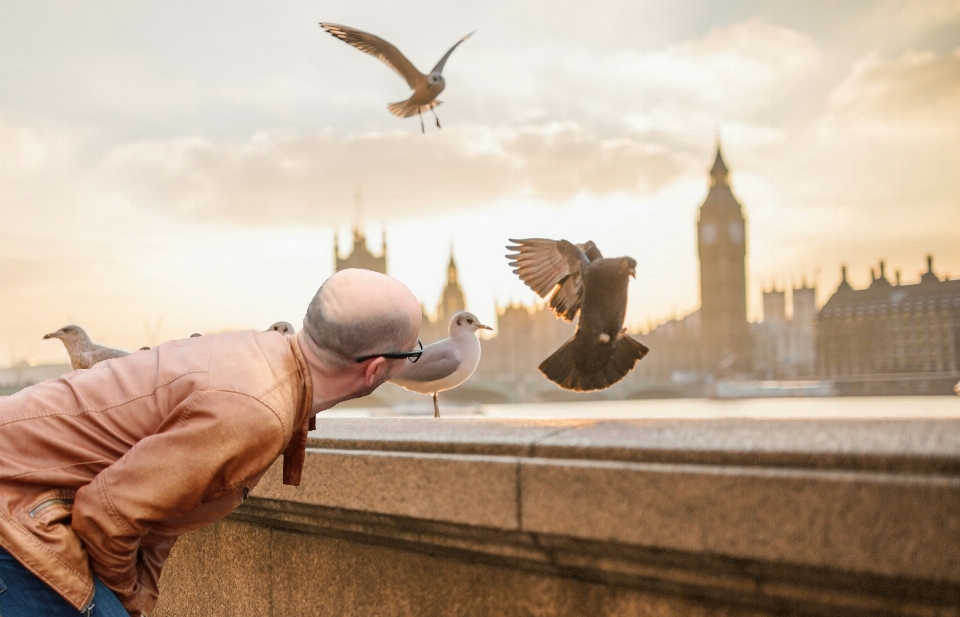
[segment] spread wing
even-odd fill
[[[557,316],[567,321],[573,321],[580,307],[583,287],[582,278],[582,269],[591,262],[581,249],[566,240],[535,239],[509,240],[515,244],[506,247],[516,253],[506,255],[511,260],[510,265],[515,266],[514,273],[518,275],[525,284],[543,298],[550,296],[549,305]]]
[[[410,61],[393,45],[377,36],[344,26],[321,21],[320,26],[332,35],[356,48],[377,58],[383,62],[405,79],[410,87],[414,89],[426,83],[426,77],[418,71]]]
[[[476,31],[473,31],[462,38],[451,47],[438,62],[434,68],[432,69],[431,73],[442,73],[445,63],[454,50],[463,42],[469,38]]]
[[[419,360],[415,363],[407,363],[399,374],[390,380],[402,385],[404,381],[415,381],[421,383],[426,383],[443,379],[451,375],[459,368],[461,360],[460,352],[449,338],[424,348],[424,352]]]

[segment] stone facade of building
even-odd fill
[[[818,363],[820,375],[830,378],[852,378],[870,376],[916,374],[953,376],[960,375],[960,280],[941,280],[933,270],[932,257],[928,257],[927,270],[918,284],[900,285],[898,272],[894,285],[887,279],[884,264],[880,263],[879,273],[872,271],[872,282],[867,289],[854,290],[847,281],[844,267],[841,284],[819,313]]]
[[[763,292],[764,319],[761,323],[752,324],[754,348],[753,363],[756,376],[763,379],[793,379],[812,376],[816,370],[816,327],[817,311],[815,298],[816,288],[804,284],[791,290],[792,312],[789,318],[786,313],[786,293],[782,290],[772,289]]]

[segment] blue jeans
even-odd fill
[[[95,589],[92,612],[82,613],[69,604],[65,599],[21,564],[4,549],[0,547],[0,617],[77,617],[81,615],[92,617],[129,617],[128,613],[112,591],[107,588],[100,580],[95,578]]]

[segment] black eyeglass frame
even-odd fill
[[[354,359],[357,364],[373,358],[380,357],[391,359],[408,359],[411,363],[415,363],[419,360],[423,353],[423,345],[419,338],[417,342],[420,349],[407,352],[399,352],[379,353],[361,356]]]

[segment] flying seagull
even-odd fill
[[[68,325],[54,332],[44,335],[43,339],[49,339],[56,338],[62,341],[69,355],[73,369],[87,369],[104,360],[130,355],[128,352],[103,346],[93,343],[87,334],[81,327],[74,325]]]
[[[393,45],[383,39],[371,34],[348,27],[327,22],[320,22],[320,26],[332,35],[358,49],[379,59],[405,79],[414,92],[409,99],[388,105],[388,110],[397,117],[404,118],[417,114],[420,118],[422,132],[425,132],[422,117],[424,111],[433,111],[437,127],[442,128],[434,108],[442,103],[435,98],[445,89],[445,81],[442,73],[445,63],[456,47],[472,35],[475,31],[463,37],[448,50],[428,75],[422,73]]]
[[[295,330],[293,326],[288,322],[282,321],[278,321],[271,325],[266,331],[275,331],[285,335],[288,334],[294,334]]]
[[[480,344],[475,332],[479,329],[493,330],[488,326],[484,325],[472,313],[464,311],[453,315],[449,324],[449,337],[433,343],[423,348],[423,353],[415,363],[408,363],[400,373],[389,381],[409,391],[432,395],[436,417],[440,417],[438,399],[438,393],[457,387],[466,381],[474,372],[478,365],[481,353]]]
[[[580,313],[577,331],[567,342],[540,364],[539,369],[546,377],[564,389],[581,392],[605,389],[619,381],[648,353],[649,349],[628,335],[623,325],[626,311],[629,277],[635,277],[636,261],[630,257],[604,258],[594,243],[574,244],[566,240],[533,239],[511,240],[506,249],[516,252],[507,255],[515,274],[542,298],[549,298],[549,306],[560,319],[570,322]]]

